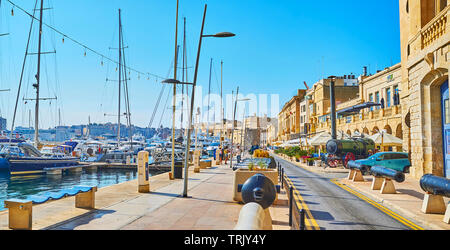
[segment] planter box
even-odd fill
[[[262,174],[270,179],[274,184],[274,185],[278,185],[278,171],[276,170],[264,170],[266,171],[258,170],[250,171],[246,169],[239,169],[234,173],[233,194],[233,200],[238,202],[242,202],[242,194],[239,192],[237,192],[238,188],[238,185],[243,184],[250,178],[256,174]],[[278,194],[275,196],[278,197]]]
[[[211,168],[212,166],[212,161],[210,160],[201,160],[200,163],[200,169],[204,169]]]

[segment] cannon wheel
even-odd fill
[[[348,153],[347,153],[343,161],[343,164],[346,169],[347,167],[347,165],[349,161],[355,161],[356,159],[354,154],[350,152]]]

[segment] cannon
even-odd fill
[[[433,174],[427,174],[422,177],[420,181],[420,185],[423,190],[428,193],[435,195],[439,195],[447,197],[450,197],[450,179],[445,178],[432,175]]]
[[[267,209],[275,202],[276,198],[276,194],[280,192],[279,186],[275,186],[273,182],[268,178],[262,174],[256,174],[247,180],[243,185],[239,185],[238,190],[240,190],[242,194],[242,199],[245,204],[252,203],[252,202],[257,203],[263,207],[263,209]]]
[[[394,184],[392,180],[394,180],[397,182],[401,183],[405,181],[405,176],[402,172],[380,166],[374,166],[370,168],[370,173],[374,176],[372,186],[372,190],[380,190],[381,195],[382,194],[397,194]]]
[[[370,168],[370,173],[376,177],[382,177],[395,180],[396,182],[401,183],[405,181],[405,176],[402,172],[387,168],[380,166],[374,166]]]
[[[363,165],[355,161],[349,161],[347,165],[347,166],[350,170],[348,177],[349,180],[353,180],[354,182],[363,181],[364,181],[363,175],[366,174],[369,170],[370,169],[369,166],[365,165]]]
[[[363,165],[354,161],[350,161],[347,163],[347,167],[350,169],[354,169],[355,171],[355,169],[360,171],[364,174],[368,172],[370,168],[369,166],[365,165]]]
[[[427,174],[422,177],[420,181],[420,185],[422,189],[426,192],[422,205],[421,211],[426,214],[445,214],[443,222],[450,224],[450,204],[446,205],[444,201],[443,197],[450,197],[450,179],[445,178],[432,175],[433,174]]]
[[[342,140],[338,140],[334,139],[327,141],[326,147],[328,155],[327,160],[327,165],[330,167],[335,167],[341,162],[347,169],[348,161],[354,161],[358,159],[366,159],[369,155],[369,151],[375,152],[375,145],[374,141],[368,138],[351,138],[353,139]]]

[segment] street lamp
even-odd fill
[[[331,129],[332,139],[336,140],[337,139],[336,128],[336,111],[335,86],[335,82],[336,76],[329,76],[328,79],[330,79],[330,98],[331,118]]]
[[[204,28],[207,9],[207,4],[205,4],[204,12],[200,36],[198,48],[195,69],[193,84],[191,103],[189,116],[189,120],[187,137],[187,141],[185,151],[185,170],[184,168],[185,173],[184,182],[183,193],[182,198],[188,198],[187,192],[188,190],[188,161],[190,150],[191,137],[192,127],[192,123],[193,111],[195,102],[195,91],[197,80],[199,64],[201,48],[202,44],[203,37],[211,37],[222,38],[235,36],[235,34],[228,32],[224,32],[213,35],[203,35]]]
[[[248,98],[246,99],[236,99],[238,98],[239,90],[239,86],[237,89],[235,105],[234,109],[233,118],[233,123],[231,139],[231,155],[230,164],[230,168],[232,168],[233,154],[234,135],[235,126],[236,120],[236,113],[237,105],[238,101],[247,101],[252,100]]]

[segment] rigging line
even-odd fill
[[[41,23],[50,29],[75,43],[87,50],[112,62],[118,65],[119,65],[119,61],[118,63],[115,59],[112,59],[89,47],[69,36],[63,33],[52,26],[43,22]],[[40,20],[33,15],[32,15],[28,12],[16,4],[9,0],[7,0],[10,4],[17,8],[29,16],[33,19],[40,21]],[[154,77],[160,78],[164,79],[161,76],[148,72],[145,73],[143,72],[130,67],[127,67],[128,70],[145,75],[150,75]]]
[[[160,103],[160,99],[155,106],[153,113],[150,120],[148,128],[152,128],[150,127],[153,125],[154,119],[156,115],[156,113]],[[174,59],[173,58],[169,68],[166,79],[169,77],[172,71],[174,63]],[[167,85],[166,84],[162,84],[162,88],[160,93],[160,97],[162,95]]]
[[[161,118],[159,122],[158,128],[161,126],[162,120],[164,116],[165,112],[167,108],[168,102],[169,101],[171,92],[169,90],[165,105],[162,112]]]
[[[23,62],[22,70],[19,83],[18,91],[16,99],[15,107],[14,112],[12,123],[12,127],[10,135],[10,140],[12,139],[14,128],[17,109],[20,93],[23,77],[24,70],[26,62],[30,40],[31,36],[34,19],[32,19],[29,32],[28,39],[27,43],[26,50]],[[36,0],[34,9],[33,14],[33,18],[34,16],[34,15],[38,1],[39,0]],[[37,129],[39,128],[34,128]]]

